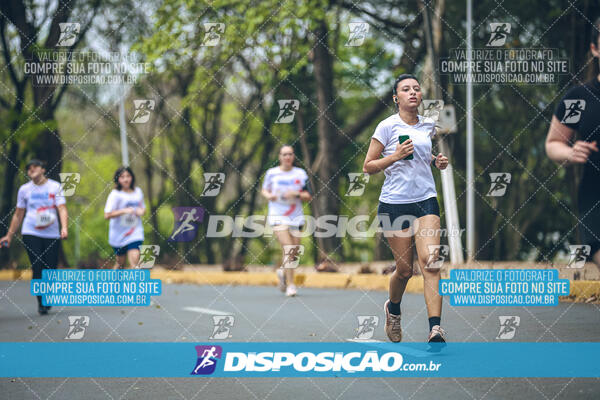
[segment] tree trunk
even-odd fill
[[[333,60],[328,48],[328,28],[325,21],[321,21],[315,32],[317,37],[314,52],[314,73],[317,91],[318,116],[317,127],[319,149],[313,170],[317,170],[318,184],[315,190],[313,203],[313,212],[316,218],[323,215],[339,215],[339,195],[338,191],[339,179],[339,160],[337,156],[340,143],[337,133],[339,129],[336,125],[333,80]],[[324,260],[329,259],[336,253],[342,255],[340,238],[335,236],[328,238],[317,238],[319,259]]]

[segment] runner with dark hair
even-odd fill
[[[573,164],[583,165],[583,175],[579,183],[577,200],[579,216],[578,227],[584,244],[590,246],[590,255],[594,263],[600,268],[600,207],[597,206],[600,200],[600,154],[598,145],[600,141],[600,75],[598,66],[600,59],[600,17],[595,22],[591,30],[590,52],[593,57],[590,69],[595,73],[591,80],[586,83],[571,88],[559,102],[555,110],[547,136],[545,146],[546,152],[549,158],[562,166]]]
[[[379,199],[378,216],[396,262],[396,268],[390,279],[389,298],[383,307],[386,316],[385,331],[391,341],[399,342],[402,338],[400,303],[407,284],[413,273],[413,246],[417,248],[418,260],[424,279],[424,293],[429,319],[429,342],[445,342],[445,332],[440,326],[441,321],[442,299],[438,290],[441,269],[435,267],[437,259],[430,250],[440,245],[440,213],[431,165],[444,170],[448,164],[448,159],[440,153],[436,156],[432,155],[432,138],[436,133],[434,121],[418,115],[417,111],[422,99],[421,89],[418,81],[414,75],[404,74],[395,79],[393,90],[393,101],[397,104],[398,112],[379,123],[372,137],[364,163],[363,172],[373,174],[384,171],[385,179]],[[422,232],[435,232],[432,236]],[[416,233],[409,230],[419,227]]]
[[[144,232],[141,217],[145,212],[145,208],[143,194],[140,188],[135,186],[135,176],[130,167],[121,167],[115,173],[114,177],[115,189],[112,190],[107,199],[104,211],[105,219],[110,219],[109,228],[109,244],[112,246],[116,256],[115,269],[124,268],[127,257],[130,267],[136,267],[139,265],[140,253],[139,249],[143,242],[144,238]]]
[[[302,206],[302,202],[310,201],[312,197],[309,187],[307,174],[305,170],[294,166],[295,155],[292,146],[284,145],[279,150],[279,159],[280,165],[269,169],[266,173],[261,193],[268,201],[268,222],[273,228],[274,233],[283,250],[282,266],[277,270],[280,291],[285,292],[287,296],[294,296],[298,293],[294,282],[294,268],[286,268],[286,264],[297,261],[300,237],[292,232],[301,230],[305,222]]]
[[[46,162],[34,158],[26,164],[26,171],[30,181],[19,188],[16,207],[7,234],[0,239],[0,247],[9,247],[19,226],[23,223],[21,232],[23,243],[31,263],[33,279],[42,279],[42,269],[56,269],[58,263],[60,240],[67,238],[68,234],[67,224],[68,220],[65,198],[62,191],[60,183],[46,177]],[[37,296],[39,314],[46,315],[52,306],[43,306],[41,296]]]

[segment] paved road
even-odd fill
[[[155,298],[151,307],[139,308],[118,307],[74,308],[54,308],[48,316],[37,316],[35,301],[29,294],[28,282],[0,282],[0,341],[64,341],[68,328],[67,315],[86,315],[90,317],[90,324],[82,341],[206,342],[213,329],[212,315],[230,314],[236,317],[229,341],[344,341],[354,338],[358,324],[357,315],[379,315],[380,324],[372,339],[384,341],[382,307],[387,295],[383,292],[368,292],[349,290],[302,289],[297,298],[286,298],[273,287],[244,287],[177,285],[163,285],[163,295]],[[2,378],[0,382],[0,398],[17,399],[206,399],[275,399],[293,397],[299,399],[363,399],[367,398],[446,399],[597,399],[600,395],[600,379],[440,379],[404,378],[400,379],[336,378],[327,379],[291,378],[221,379],[217,378],[143,379],[130,378],[114,379],[60,379]],[[445,303],[443,322],[450,341],[495,342],[500,327],[498,317],[502,315],[518,315],[522,319],[514,340],[555,342],[600,341],[600,307],[595,305],[564,303],[556,307],[451,307]],[[427,320],[422,295],[407,294],[403,301],[403,324],[406,341],[424,341],[427,331]]]

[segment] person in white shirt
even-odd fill
[[[139,266],[140,253],[139,249],[143,242],[144,238],[144,232],[141,217],[146,212],[145,208],[143,194],[140,188],[135,186],[135,176],[130,167],[121,167],[115,173],[114,177],[115,187],[108,196],[104,211],[105,219],[110,219],[109,228],[109,243],[113,248],[116,256],[115,269],[124,268],[127,257],[130,268]]]
[[[440,221],[436,190],[431,168],[432,163],[437,169],[446,169],[449,160],[443,154],[433,155],[431,138],[436,134],[434,121],[418,115],[418,108],[423,98],[418,80],[413,75],[403,74],[396,79],[393,89],[393,101],[397,104],[398,112],[379,123],[371,140],[362,171],[372,174],[384,171],[385,179],[379,199],[378,215],[383,230],[395,258],[396,268],[390,279],[389,297],[384,306],[386,318],[385,331],[392,342],[399,342],[403,338],[400,321],[400,303],[408,281],[412,275],[413,267],[413,245],[417,248],[418,260],[424,279],[424,293],[429,319],[430,330],[428,342],[445,342],[445,332],[440,326],[441,319],[442,299],[438,290],[440,270],[432,267],[437,259],[437,253],[429,251],[440,245]]]
[[[45,176],[46,171],[45,162],[35,159],[28,162],[26,169],[30,181],[19,188],[16,207],[7,234],[0,239],[0,247],[9,247],[18,228],[23,223],[21,232],[24,245],[31,263],[33,279],[42,279],[42,269],[56,269],[58,263],[60,240],[68,238],[68,231],[67,227],[68,217],[65,198],[61,189],[60,183]],[[42,305],[41,296],[37,296],[38,306],[38,312],[42,315],[47,314],[51,307]]]
[[[292,230],[298,231],[302,229],[305,222],[302,206],[302,202],[310,201],[312,197],[309,187],[308,176],[305,170],[294,166],[295,155],[292,146],[285,145],[280,148],[279,155],[280,165],[267,170],[262,188],[262,195],[269,201],[267,222],[271,225],[278,241],[282,247],[283,251],[282,266],[277,271],[279,282],[279,288],[289,296],[296,296],[297,290],[294,281],[293,268],[285,268],[289,261],[294,261],[297,247],[288,247],[288,253],[284,246],[299,246],[301,237],[292,233]]]

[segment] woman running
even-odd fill
[[[302,202],[310,201],[312,197],[308,184],[308,176],[304,169],[293,166],[295,158],[293,147],[285,145],[280,148],[279,155],[280,166],[267,169],[262,189],[262,195],[269,201],[267,222],[272,226],[277,239],[283,250],[282,266],[277,270],[280,290],[288,296],[294,296],[298,293],[294,281],[293,268],[286,267],[286,263],[295,261],[297,247],[287,247],[287,251],[285,246],[298,246],[300,242],[300,237],[292,232],[301,230],[305,222],[302,206]]]
[[[141,217],[145,212],[144,200],[142,190],[135,186],[135,176],[130,167],[121,167],[115,173],[114,177],[115,187],[108,196],[105,207],[104,212],[105,219],[110,219],[109,228],[109,243],[113,248],[116,256],[115,269],[124,268],[127,256],[130,268],[139,266],[140,253],[139,249],[143,242],[144,238],[144,232]]]
[[[398,112],[379,123],[372,137],[363,168],[364,173],[374,174],[384,170],[385,178],[379,199],[378,216],[388,242],[395,258],[396,268],[390,279],[389,297],[384,306],[386,318],[385,331],[391,342],[400,342],[402,338],[400,303],[408,281],[412,275],[413,267],[413,246],[417,246],[418,262],[424,278],[424,294],[429,320],[429,342],[445,342],[445,331],[440,327],[442,304],[442,298],[438,291],[440,269],[427,268],[435,261],[430,255],[429,249],[440,244],[440,218],[435,186],[431,169],[432,164],[439,169],[446,169],[449,160],[441,153],[436,157],[432,155],[432,137],[436,134],[434,122],[418,115],[417,110],[422,98],[419,82],[413,75],[403,74],[396,79],[393,89],[393,101],[397,104]],[[416,230],[413,243],[413,234],[408,231],[411,226]],[[420,234],[426,232],[430,235]]]
[[[600,52],[600,18],[595,21],[591,31],[591,37],[590,50],[593,57],[588,83],[571,88],[561,100],[556,107],[547,136],[545,144],[546,153],[551,160],[562,165],[577,164],[583,164],[583,175],[578,188],[578,196],[579,226],[583,244],[590,246],[590,251],[589,255],[598,268],[600,268],[600,207],[597,206],[600,201],[600,154],[598,144],[600,140],[600,70],[599,66]]]
[[[30,181],[19,188],[17,198],[17,204],[7,234],[0,239],[0,247],[9,247],[13,237],[19,226],[23,223],[21,232],[24,245],[31,263],[33,279],[42,279],[42,269],[56,269],[58,263],[60,239],[66,239],[68,235],[67,223],[68,219],[65,198],[62,193],[60,183],[45,176],[46,170],[45,162],[35,159],[28,162],[26,169]],[[37,296],[39,315],[47,314],[51,307],[42,305],[41,296]]]

